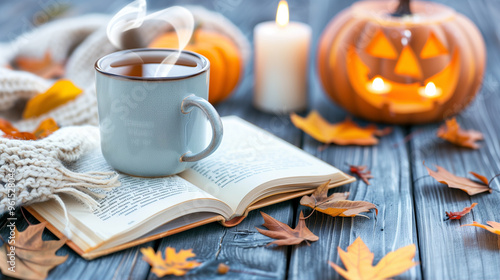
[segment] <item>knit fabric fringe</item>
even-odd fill
[[[66,168],[63,163],[75,161],[89,151],[98,147],[99,137],[98,128],[93,126],[83,126],[79,127],[68,127],[62,128],[43,140],[31,141],[15,140],[0,138],[0,181],[4,185],[0,185],[0,215],[9,210],[9,206],[17,207],[53,199],[60,204],[63,209],[66,221],[66,229],[64,233],[70,238],[69,221],[67,210],[60,195],[64,194],[69,195],[86,205],[90,210],[94,210],[98,205],[96,199],[105,197],[105,191],[109,191],[113,188],[119,186],[118,175],[114,172],[97,172],[77,173]]]

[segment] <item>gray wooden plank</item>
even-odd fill
[[[309,246],[297,246],[293,247],[290,263],[289,273],[290,279],[342,279],[328,264],[329,260],[344,267],[339,257],[337,247],[345,250],[357,237],[361,237],[375,255],[374,264],[389,252],[413,243],[418,246],[414,216],[414,208],[410,180],[410,173],[408,151],[403,139],[406,132],[405,127],[395,127],[391,135],[383,137],[378,145],[372,147],[340,146],[333,145],[323,150],[323,145],[310,137],[305,135],[303,149],[348,173],[348,167],[346,163],[358,165],[367,165],[375,178],[370,181],[371,185],[367,186],[362,180],[329,192],[351,192],[350,199],[368,201],[377,205],[379,213],[377,217],[374,213],[369,214],[370,220],[361,217],[351,218],[334,218],[318,212],[314,213],[306,222],[312,232],[319,236],[319,240]],[[311,84],[310,91],[312,102],[311,109],[317,110],[330,122],[342,121],[347,115],[345,111],[332,103],[325,95],[316,77],[315,62],[311,71]],[[315,6],[311,8],[311,22],[314,32],[313,38],[319,38],[319,34],[334,15],[350,5],[352,1],[314,1]],[[416,266],[395,279],[414,279],[421,278],[421,267]],[[304,211],[306,215],[312,211],[308,208],[300,206],[296,212]],[[313,46],[312,57],[316,60],[315,53],[315,46]],[[367,125],[365,121],[355,120],[362,125]],[[418,250],[414,261],[419,261]]]
[[[269,249],[264,246],[272,240],[260,234],[254,228],[264,223],[259,211],[254,211],[239,225],[232,228],[226,228],[218,224],[211,224],[184,232],[162,239],[158,250],[164,251],[168,246],[178,249],[186,249],[193,248],[197,260],[203,263],[203,265],[187,274],[186,279],[233,279],[237,278],[254,279],[285,279],[287,271],[287,262],[288,248]],[[251,106],[253,80],[251,76],[247,76],[236,94],[227,101],[217,106],[217,109],[221,115],[237,115],[296,145],[300,145],[301,135],[299,131],[289,131],[290,123],[288,118],[261,113]],[[294,209],[293,201],[278,204],[261,209],[266,213],[281,221],[292,224]],[[216,274],[217,265],[223,262],[231,267],[230,273],[223,275]],[[156,275],[150,273],[148,279],[157,279]]]
[[[164,238],[159,246],[159,250],[164,251],[167,246],[183,249],[192,248],[197,255],[196,259],[204,263],[201,267],[192,271],[187,274],[186,279],[205,279],[209,278],[222,279],[233,279],[237,278],[252,279],[285,279],[287,275],[287,258],[290,249],[286,248],[269,249],[264,246],[272,240],[260,234],[255,230],[256,226],[262,226],[263,220],[258,210],[254,211],[239,225],[233,228],[225,228],[217,224],[205,226],[172,236]],[[237,115],[295,145],[300,146],[301,140],[301,132],[291,129],[291,124],[288,116],[280,116],[263,113],[257,110],[252,106],[253,86],[252,60],[250,60],[245,76],[237,92],[229,99],[216,107],[221,116],[228,115]],[[268,20],[274,20],[277,2],[271,1],[254,1],[222,0],[213,2],[213,9],[218,10],[234,22],[251,41],[253,37],[253,28],[257,23]],[[262,211],[291,226],[294,216],[296,202],[292,201],[263,208]],[[293,14],[292,19],[303,21],[307,21],[307,8],[301,8],[308,3],[290,2],[290,9]],[[227,275],[216,275],[217,264],[221,262],[228,264],[231,268]],[[158,279],[155,275],[150,272],[149,279]],[[216,6],[224,3],[228,6]]]
[[[226,228],[217,224],[208,225],[162,239],[159,249],[163,252],[167,246],[183,249],[193,248],[197,260],[204,262],[200,268],[192,271],[188,274],[188,279],[203,279],[214,277],[218,279],[233,279],[238,276],[250,279],[259,279],[263,278],[284,279],[286,274],[287,254],[287,248],[272,250],[264,247],[271,240],[261,235],[255,230],[255,226],[260,226],[263,221],[258,211],[254,211],[239,225],[233,228]],[[244,118],[253,123],[260,126],[294,144],[298,144],[300,140],[300,132],[291,133],[282,129],[282,127],[287,127],[289,120],[260,113],[251,107],[251,94],[247,91],[251,89],[251,81],[246,80],[241,87],[247,90],[239,91],[244,94],[239,94],[217,108],[221,115],[237,115]],[[293,217],[294,210],[291,202],[284,202],[261,210],[284,222],[290,222]],[[230,274],[222,275],[216,275],[217,264],[221,262],[228,264],[231,268]],[[156,279],[155,274],[150,274],[148,279]]]
[[[498,210],[498,201],[500,197],[497,180],[492,183],[493,193],[476,195],[471,197],[459,190],[449,189],[429,176],[422,163],[424,160],[429,167],[434,168],[434,164],[442,166],[451,172],[468,178],[468,171],[475,171],[490,178],[499,173],[500,167],[500,149],[498,141],[500,126],[497,121],[500,98],[498,97],[500,68],[498,31],[491,13],[498,13],[498,9],[492,10],[495,4],[488,1],[442,1],[464,14],[477,24],[485,39],[488,51],[488,65],[481,91],[472,104],[456,118],[464,129],[476,129],[484,133],[485,139],[480,150],[471,150],[454,146],[439,139],[435,135],[438,124],[433,124],[413,127],[412,131],[417,132],[411,142],[411,162],[412,166],[417,225],[421,251],[421,259],[425,278],[432,279],[497,279],[500,272],[499,237],[477,228],[459,226],[477,221],[483,223],[490,221],[500,221],[500,214]],[[471,213],[458,221],[444,221],[446,211],[458,211],[474,202],[478,203]]]
[[[350,199],[367,201],[376,204],[379,211],[377,218],[374,214],[368,214],[372,219],[366,219],[361,217],[351,218],[335,218],[316,212],[306,222],[312,232],[319,236],[320,240],[309,246],[297,246],[293,248],[290,264],[289,274],[291,279],[340,279],[339,275],[328,265],[328,260],[341,265],[337,250],[339,246],[345,250],[357,237],[361,237],[375,255],[374,264],[389,252],[413,243],[418,245],[414,217],[414,208],[410,180],[410,171],[408,159],[408,153],[404,140],[405,130],[400,127],[394,127],[393,133],[382,138],[377,146],[369,147],[341,146],[331,146],[325,149],[321,150],[322,145],[308,136],[304,139],[304,149],[308,152],[348,173],[346,163],[358,165],[367,165],[375,178],[371,180],[370,187],[361,181],[333,190],[333,192],[351,191]],[[346,115],[342,110],[333,106],[323,97],[318,97],[314,104],[313,108],[318,110],[329,122],[337,122],[343,120]],[[416,267],[396,278],[408,278],[415,279],[421,277],[421,267]],[[303,211],[306,215],[311,212],[309,208],[299,206],[298,211]],[[418,251],[414,260],[419,261]],[[358,123],[367,124],[360,120]]]

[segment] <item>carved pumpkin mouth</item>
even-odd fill
[[[368,67],[362,60],[353,45],[348,50],[347,64],[349,80],[354,89],[361,98],[372,105],[379,108],[387,107],[390,112],[397,113],[415,113],[429,111],[449,100],[452,96],[458,82],[460,67],[460,58],[457,47],[454,51],[449,63],[439,72],[432,76],[419,79],[408,77],[408,83],[400,83],[379,75]]]

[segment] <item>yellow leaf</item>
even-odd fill
[[[331,124],[320,116],[321,115],[316,111],[312,111],[305,119],[293,113],[291,115],[291,120],[294,125],[315,139],[326,144],[334,143],[338,145],[374,145],[378,143],[378,139],[374,136],[382,136],[390,133],[390,130],[378,130],[375,125],[370,125],[364,128],[358,126],[356,123],[349,119],[343,121],[335,124]]]
[[[349,280],[379,280],[386,279],[398,275],[418,264],[413,261],[417,247],[413,244],[406,246],[388,254],[382,258],[376,266],[372,266],[374,255],[359,236],[347,249],[347,251],[343,251],[340,247],[338,249],[339,255],[346,269],[345,270],[332,262],[328,262],[340,275]]]
[[[41,139],[47,137],[59,129],[59,127],[56,122],[53,118],[48,118],[44,120],[43,120],[35,130],[33,133],[37,139]]]
[[[479,222],[474,221],[473,224],[469,224],[463,225],[461,226],[474,226],[482,228],[491,232],[495,234],[500,235],[500,223],[492,221],[488,221],[487,224],[490,226],[488,226],[481,224],[477,223]]]
[[[39,94],[35,96],[28,101],[23,114],[23,118],[25,119],[42,115],[74,99],[83,92],[80,88],[76,87],[70,80],[59,80],[52,85],[46,92]]]
[[[165,259],[162,258],[161,252],[154,252],[153,248],[147,247],[149,248],[141,248],[141,252],[143,255],[143,259],[149,263],[152,267],[151,271],[157,275],[158,277],[162,277],[166,275],[172,275],[181,276],[185,275],[188,271],[200,265],[200,263],[193,261],[189,261],[186,259],[191,258],[196,256],[192,251],[192,249],[186,250],[180,250],[177,254],[175,248],[167,247],[165,251]]]

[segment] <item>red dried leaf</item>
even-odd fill
[[[469,213],[477,204],[478,203],[473,203],[471,206],[467,207],[465,207],[462,211],[456,212],[445,212],[448,217],[448,219],[456,220],[460,219],[465,215]]]
[[[349,165],[351,173],[356,175],[363,181],[368,185],[370,185],[368,179],[374,178],[372,174],[371,176],[371,171],[367,170],[366,171],[367,167],[365,166]]]

